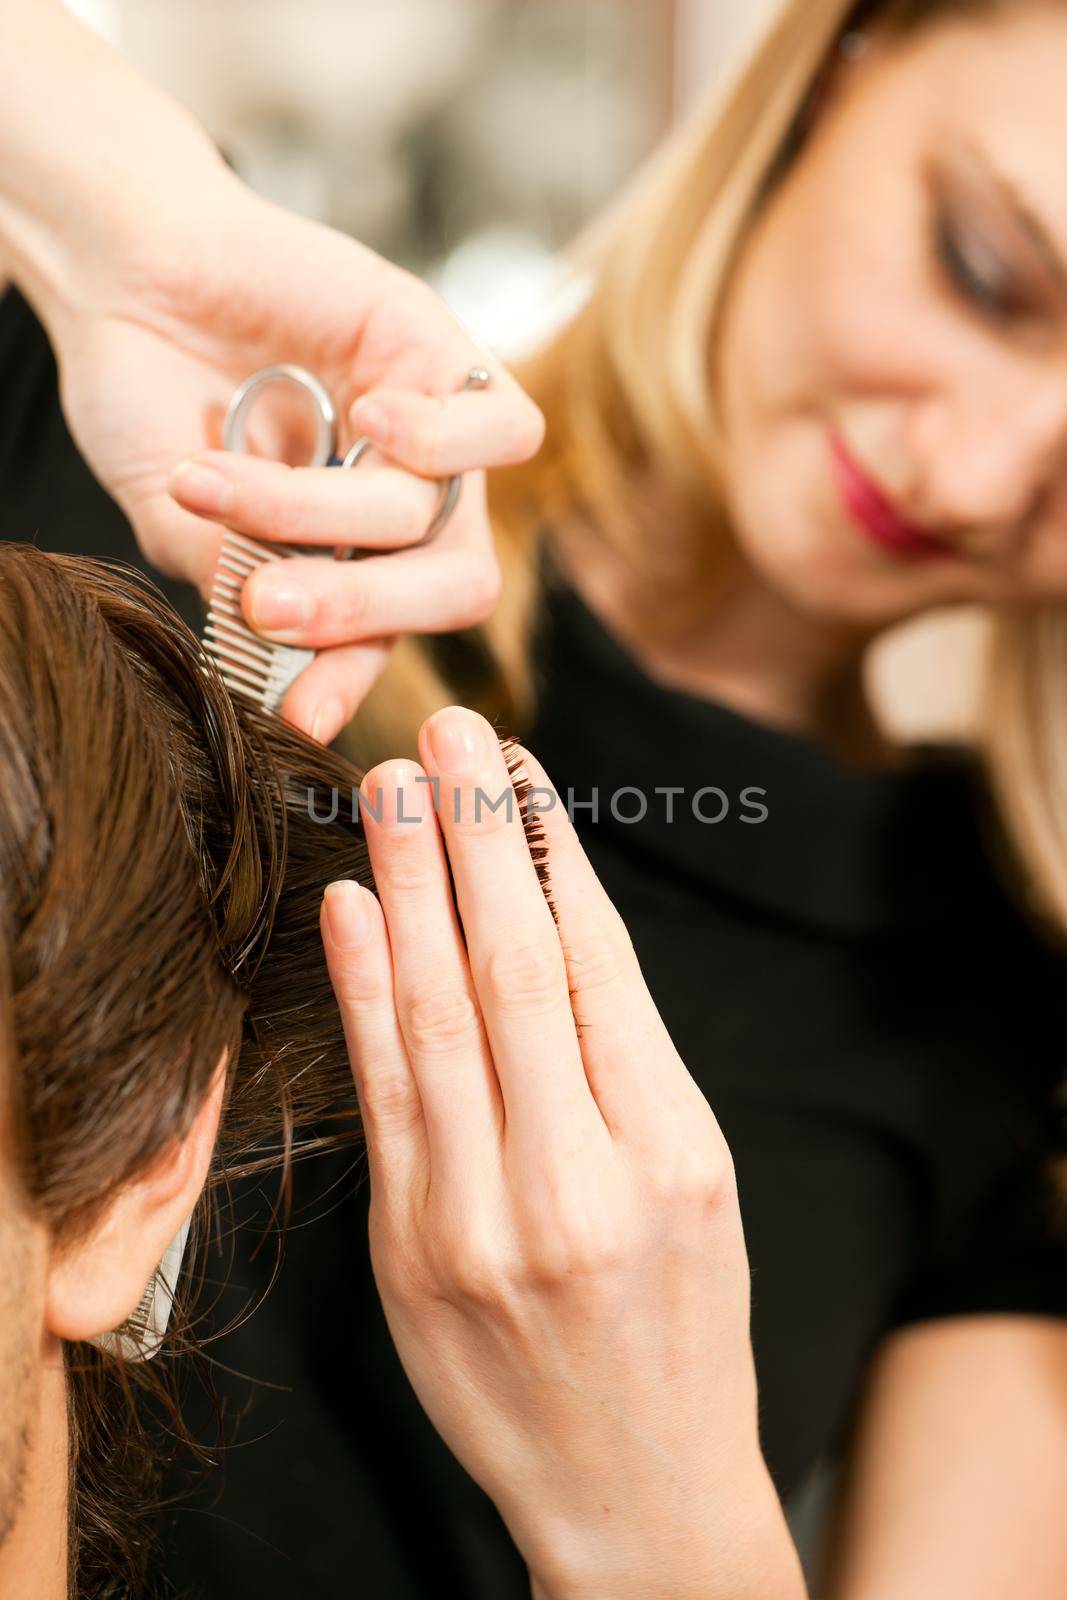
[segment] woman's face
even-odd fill
[[[747,240],[724,311],[719,344],[718,386],[727,444],[727,491],[741,549],[760,575],[799,608],[828,620],[876,628],[938,604],[975,601],[1015,607],[1067,598],[1067,5],[1031,3],[937,24],[900,42],[873,42],[866,56],[841,67],[807,143]]]

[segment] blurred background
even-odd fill
[[[481,341],[508,354],[532,341],[556,313],[557,252],[616,191],[767,8],[768,0],[389,0],[133,0],[73,0],[73,9],[197,114],[250,186],[289,207],[346,231],[429,279]]]

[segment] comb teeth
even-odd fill
[[[293,681],[313,659],[316,652],[264,640],[246,625],[241,608],[241,591],[250,574],[267,563],[306,553],[286,546],[268,546],[228,530],[223,539],[215,575],[204,634],[204,645],[215,661],[228,688],[266,710],[277,711]]]

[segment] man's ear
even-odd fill
[[[70,1341],[90,1339],[119,1327],[137,1306],[147,1285],[173,1239],[194,1209],[205,1183],[216,1140],[225,1084],[225,1056],[186,1136],[173,1142],[143,1174],[133,1180],[113,1197],[88,1233],[71,1243],[55,1245],[49,1270],[44,1326],[51,1335]]]

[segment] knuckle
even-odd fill
[[[468,1246],[454,1256],[449,1269],[449,1278],[456,1292],[465,1300],[476,1304],[487,1305],[495,1303],[502,1297],[504,1285],[501,1267],[489,1253],[481,1252]]]
[[[660,1186],[673,1199],[688,1207],[693,1206],[705,1210],[728,1204],[736,1197],[736,1182],[732,1157],[724,1139],[719,1135],[705,1140],[681,1141],[664,1167]]]
[[[241,508],[246,516],[254,516],[256,521],[275,528],[284,527],[297,543],[302,539],[312,521],[312,510],[306,487],[294,469],[280,463],[271,463],[272,470],[266,479],[246,486],[240,493],[244,503]]]
[[[460,627],[474,626],[483,621],[493,612],[500,598],[502,587],[502,578],[500,568],[495,556],[487,553],[470,564],[467,577],[462,589],[454,625]]]
[[[485,981],[490,998],[500,1009],[542,1009],[558,1000],[563,990],[564,971],[558,945],[537,941],[502,945],[490,952],[485,964]]]
[[[542,412],[533,401],[527,399],[518,430],[518,447],[524,456],[534,456],[540,449],[546,436],[546,421]]]
[[[387,852],[379,857],[375,865],[376,874],[397,894],[412,899],[427,898],[437,890],[441,881],[442,869],[435,855],[425,848],[425,841],[421,827],[413,825],[407,828],[399,828],[389,835]]]
[[[230,476],[230,495],[226,515],[237,527],[251,523],[277,526],[281,520],[280,499],[277,482],[268,476],[265,482],[254,473],[250,482],[239,469]]]
[[[428,408],[413,425],[411,441],[411,453],[421,470],[432,476],[441,476],[440,463],[443,457],[442,445],[443,441],[444,417],[443,410],[439,404],[432,409]]]
[[[587,932],[577,943],[567,948],[568,971],[572,987],[580,993],[588,993],[620,985],[628,975],[632,951],[628,940],[621,939],[616,931],[599,928]]]
[[[463,988],[451,985],[422,989],[401,997],[400,1005],[403,1028],[411,1050],[422,1055],[446,1054],[476,1044],[479,1036],[479,1016],[473,997]]]
[[[335,950],[332,956],[330,974],[333,988],[339,1005],[348,1018],[360,1017],[388,1008],[392,1003],[391,989],[376,970],[374,963],[362,961],[359,956]]]
[[[286,529],[287,536],[297,543],[313,538],[322,524],[322,518],[314,486],[301,474],[291,468],[284,492],[278,495],[277,514],[278,526]]]
[[[350,566],[345,566],[342,573],[334,575],[335,581],[330,593],[326,594],[324,609],[334,611],[339,625],[350,635],[360,634],[367,626],[371,600],[366,581],[363,576],[351,570]]]
[[[361,1095],[364,1119],[376,1129],[392,1133],[408,1132],[421,1120],[421,1102],[411,1074],[398,1071],[373,1072],[361,1080]]]
[[[501,1304],[508,1296],[515,1275],[506,1250],[485,1226],[468,1226],[462,1229],[448,1228],[436,1239],[434,1250],[435,1276],[443,1292],[471,1303],[486,1306]]]
[[[583,1208],[573,1202],[549,1223],[546,1218],[529,1243],[530,1276],[541,1287],[564,1287],[575,1282],[607,1281],[615,1276],[623,1265],[627,1254],[625,1243],[614,1226],[599,1210]]]
[[[476,781],[456,783],[442,802],[442,808],[447,807],[448,819],[458,836],[474,835],[488,837],[513,824],[519,815],[514,789],[510,784],[501,790]]]
[[[388,1290],[388,1297],[411,1311],[421,1307],[432,1290],[432,1281],[416,1240],[396,1236],[396,1229],[389,1229],[385,1238],[380,1237],[385,1230],[379,1227],[376,1237],[372,1239],[372,1251],[375,1261],[375,1273],[382,1286]],[[372,1199],[372,1217],[375,1209],[375,1203]]]
[[[391,757],[377,763],[364,774],[361,789],[376,797],[393,791],[406,782],[412,781],[422,770],[417,764],[404,758]]]

